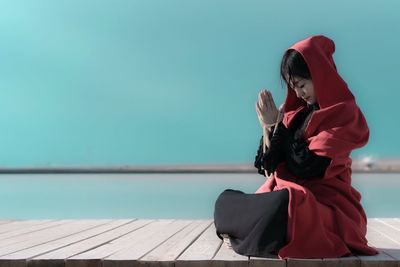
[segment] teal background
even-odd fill
[[[398,85],[400,34],[400,1],[342,0],[334,1],[306,0],[301,2],[284,0],[268,1],[209,0],[193,1],[117,0],[113,1],[95,0],[44,0],[30,1],[0,1],[0,167],[95,166],[212,163],[239,163],[252,162],[261,133],[254,107],[258,91],[265,87],[272,90],[277,103],[283,102],[285,92],[279,81],[279,65],[283,51],[295,42],[313,34],[324,34],[336,42],[335,59],[339,72],[349,85],[366,117],[371,130],[370,143],[354,153],[354,158],[368,157],[377,158],[399,158],[398,139],[400,132],[396,117],[400,92]]]

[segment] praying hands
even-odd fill
[[[269,128],[277,122],[279,111],[277,108],[272,96],[271,92],[267,90],[262,90],[258,95],[258,99],[255,106],[257,114],[260,124],[263,129],[268,128]]]

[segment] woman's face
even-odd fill
[[[295,76],[294,78],[293,76],[294,81],[292,82],[295,84],[290,84],[290,87],[295,91],[297,98],[301,98],[309,104],[315,104],[317,101],[312,80],[310,80]]]

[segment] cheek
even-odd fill
[[[315,95],[314,92],[313,88],[309,88],[311,87],[307,88],[307,94],[311,96],[314,96]]]

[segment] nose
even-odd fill
[[[303,96],[303,92],[302,92],[299,90],[295,89],[296,96],[299,98]]]

